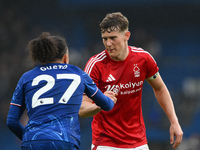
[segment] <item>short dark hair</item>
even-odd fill
[[[36,63],[49,63],[56,60],[61,59],[67,51],[68,49],[67,44],[64,38],[60,36],[51,36],[49,32],[43,32],[38,38],[31,40],[28,44],[27,48],[30,52],[30,56],[33,62]]]
[[[116,13],[111,13],[107,14],[100,24],[100,29],[101,33],[107,32],[111,33],[110,32],[118,30],[121,31],[126,31],[124,30],[128,29],[129,25],[129,22],[127,18],[123,15],[122,14],[121,12],[114,12]]]

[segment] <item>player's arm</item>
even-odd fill
[[[24,127],[20,122],[20,119],[23,113],[24,109],[21,108],[21,107],[13,105],[10,105],[10,107],[7,118],[7,125],[12,132],[20,139],[22,140],[22,138]]]
[[[94,116],[95,115],[101,111],[101,108],[94,103],[93,103],[92,99],[91,99],[85,95],[83,97],[81,106],[79,112],[79,116],[83,118],[90,117]]]
[[[155,95],[157,99],[157,100],[162,108],[166,114],[171,124],[170,129],[170,143],[173,144],[174,142],[173,148],[177,148],[180,143],[181,143],[183,135],[183,132],[178,121],[178,119],[176,115],[172,99],[168,90],[160,75],[159,76],[159,72],[158,74],[147,79],[147,81],[152,87]],[[176,137],[176,140],[173,138]]]
[[[90,117],[94,116],[95,115],[101,111],[102,110],[100,106],[97,106],[94,102],[93,104],[93,100],[96,101],[96,97],[98,97],[99,101],[100,104],[101,102],[101,97],[99,97],[99,95],[94,96],[91,100],[88,96],[84,95],[83,98],[81,106],[79,112],[79,116],[83,118]],[[103,95],[99,94],[102,96],[107,99],[106,96],[110,98],[114,103],[115,104],[117,100],[117,97],[116,99],[117,94],[113,92],[109,91],[105,91]]]
[[[80,117],[91,117],[95,115],[103,109],[103,110],[108,111],[112,109],[117,100],[116,95],[117,97],[117,94],[111,91],[107,91],[103,94],[97,87],[93,80],[87,73],[82,71],[83,79],[83,80],[85,84],[86,89],[85,90],[85,94],[88,96],[83,96],[82,104],[79,113]]]
[[[7,117],[7,125],[12,132],[20,139],[22,140],[22,138],[24,127],[20,122],[20,119],[25,109],[25,104],[23,103],[24,99],[23,88],[23,78],[21,77],[19,81],[13,94],[12,100],[11,101],[10,106]]]

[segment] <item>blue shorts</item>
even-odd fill
[[[60,141],[32,141],[30,142],[26,142],[21,145],[21,150],[79,150],[79,148],[77,146],[72,143]]]

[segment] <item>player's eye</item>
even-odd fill
[[[116,37],[112,37],[109,39],[114,40],[115,40]]]
[[[108,40],[106,39],[108,38],[103,38],[104,41]]]

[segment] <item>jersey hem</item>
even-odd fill
[[[23,144],[32,144],[45,143],[56,141],[68,143],[71,143],[77,146],[78,147],[80,146],[78,145],[77,144],[77,143],[65,141],[59,140],[27,140],[29,141],[25,141],[21,143],[21,146],[23,146]]]
[[[144,141],[130,145],[124,144],[121,145],[117,144],[106,143],[94,144],[92,141],[92,143],[95,147],[100,146],[106,146],[118,148],[136,148],[143,145],[148,144],[147,140],[144,140]]]

